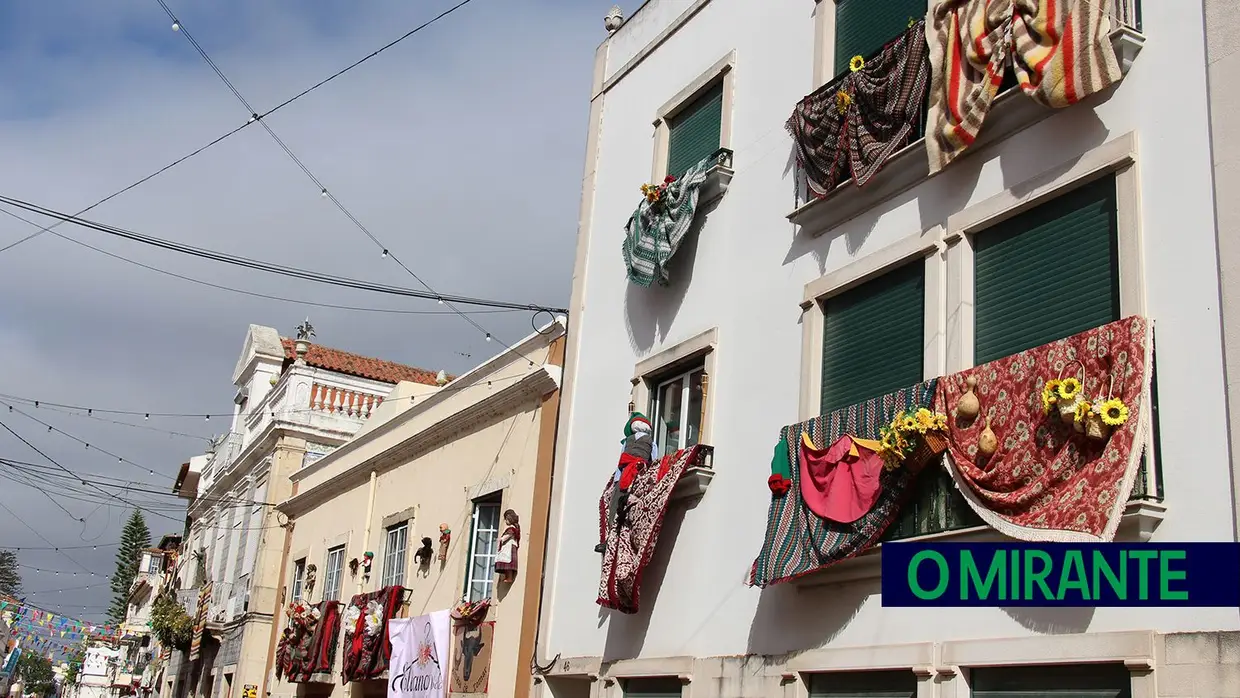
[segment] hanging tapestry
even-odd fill
[[[916,477],[916,467],[901,467],[883,471],[876,500],[867,512],[851,523],[840,523],[819,517],[810,510],[801,494],[802,471],[799,461],[802,451],[798,446],[803,434],[808,434],[816,448],[825,448],[847,435],[868,439],[880,439],[880,431],[900,412],[929,406],[934,398],[936,378],[784,428],[771,466],[775,474],[790,481],[783,494],[772,497],[763,544],[746,580],[749,585],[764,587],[796,578],[857,555],[872,547],[896,519]]]
[[[387,621],[395,617],[401,603],[404,589],[397,584],[373,592],[355,595],[351,600],[342,620],[345,630],[345,649],[343,660],[342,683],[377,678],[387,670],[392,650],[387,628]]]
[[[453,628],[453,654],[450,687],[451,693],[478,694],[486,694],[488,690],[490,662],[492,654],[495,622],[491,621],[475,625],[456,624]]]
[[[951,410],[967,389],[966,378],[976,377],[975,393],[981,408],[980,416],[963,426],[955,419],[949,420],[947,465],[965,499],[985,522],[1009,537],[1029,541],[1106,542],[1113,539],[1137,476],[1151,421],[1148,412],[1152,344],[1146,319],[1130,317],[939,380],[936,409]],[[1076,405],[1082,405],[1080,417],[1106,418],[1105,433],[1092,434],[1077,425],[1084,420],[1074,417]],[[1061,420],[1059,408],[1043,392],[1047,382],[1064,387],[1060,394],[1071,397]],[[978,441],[989,425],[998,447],[989,458],[979,457]],[[1090,404],[1099,406],[1094,416],[1087,413]]]
[[[449,611],[438,611],[408,619],[393,619],[388,621],[392,652],[392,670],[389,677],[387,693],[388,698],[443,698],[448,695]]]
[[[609,479],[599,503],[600,535],[605,544],[597,603],[603,607],[629,614],[637,613],[641,576],[653,555],[673,489],[685,470],[697,462],[701,446],[693,446],[662,457],[659,468],[647,466],[639,470],[629,487],[628,502],[616,526],[609,525],[608,506],[616,485],[614,478]]]
[[[339,639],[340,621],[340,603],[335,601],[326,601],[309,607],[301,606],[301,612],[290,612],[290,624],[283,632],[277,651],[277,679],[281,670],[289,682],[296,683],[329,681]],[[300,601],[293,604],[300,607]]]
[[[800,101],[785,125],[793,139],[798,165],[806,176],[810,194],[820,199],[851,177],[857,186],[864,186],[891,155],[917,137],[929,76],[928,52],[925,40],[925,19],[914,21],[906,33],[886,46],[876,55],[854,63],[855,69],[828,83]]]
[[[1111,0],[941,0],[931,12],[927,38],[930,47],[931,79],[927,140],[930,173],[937,172],[966,150],[975,140],[1010,64],[1024,93],[1045,106],[1055,108],[1067,107],[1120,81],[1122,74],[1109,38]]]
[[[679,177],[659,187],[643,186],[646,194],[625,226],[626,234],[621,247],[629,282],[642,287],[649,287],[656,279],[660,285],[668,286],[670,279],[667,265],[682,243],[695,218],[701,185],[705,182],[707,171],[716,164],[718,156],[712,155],[700,161]]]

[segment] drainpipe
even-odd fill
[[[377,472],[372,470],[370,474],[369,486],[368,503],[364,528],[363,551],[364,553],[371,537],[371,523],[373,515],[375,501],[377,478]],[[364,590],[364,577],[357,582],[356,593],[361,594]]]

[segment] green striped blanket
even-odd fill
[[[659,201],[653,204],[644,198],[625,226],[626,233],[622,248],[628,278],[635,285],[648,287],[657,279],[660,285],[668,285],[670,277],[666,265],[679,248],[694,219],[699,199],[699,189],[705,181],[707,172],[716,162],[717,154],[703,159],[668,185]]]
[[[915,479],[905,468],[883,472],[879,497],[871,510],[853,523],[843,524],[822,519],[809,510],[800,494],[799,439],[802,432],[808,432],[817,448],[825,448],[845,434],[878,440],[880,428],[887,425],[899,411],[931,406],[935,393],[937,378],[781,429],[777,454],[787,453],[788,470],[773,464],[773,468],[790,475],[793,484],[785,496],[772,498],[764,542],[747,580],[748,585],[763,587],[793,579],[861,553],[873,546],[896,519]]]

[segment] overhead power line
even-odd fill
[[[155,0],[173,22],[174,29],[179,29],[186,39],[243,106],[291,160],[319,190],[322,196],[330,200],[342,214],[380,250],[382,258],[389,258],[428,291],[482,334],[488,342],[493,339],[493,335],[474,319],[456,308],[454,304],[439,294],[409,266],[399,259],[396,254],[371,231],[308,167],[266,121],[258,119],[258,115],[252,105],[241,93],[189,31],[179,20],[164,0]],[[511,351],[512,347],[501,341],[501,345]]]
[[[12,197],[0,195],[0,203],[75,225],[132,241],[178,253],[263,272],[329,285],[389,295],[408,297],[484,307],[566,314],[568,309],[550,307],[529,303],[521,303],[439,293],[365,281],[298,268],[210,250],[78,217]]]
[[[77,215],[85,213],[120,195],[137,187],[231,137],[240,131],[300,99],[423,30],[469,3],[473,0],[464,0],[455,6],[407,32],[397,39],[372,52],[356,62],[303,90],[290,98],[261,114],[251,113],[249,120],[149,174],[81,210]],[[45,228],[0,248],[0,254],[46,232],[51,232],[49,228]]]

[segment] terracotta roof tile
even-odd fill
[[[436,372],[352,353],[312,343],[305,358],[308,365],[345,374],[393,384],[404,381],[436,386]],[[293,339],[281,338],[287,360],[292,360],[296,358]]]

